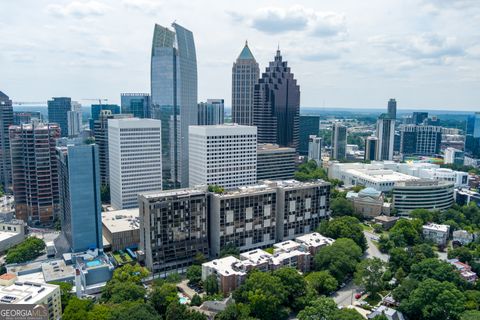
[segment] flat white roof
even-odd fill
[[[102,212],[102,224],[112,233],[127,231],[132,230],[136,230],[140,228],[139,221],[139,208],[134,208],[130,209],[118,210],[112,211]]]
[[[207,136],[232,136],[248,134],[249,135],[257,135],[257,127],[253,126],[249,126],[234,124],[223,124],[220,125],[189,126],[189,134],[195,134]]]
[[[147,199],[157,198],[159,197],[178,196],[182,196],[195,195],[199,194],[206,193],[207,189],[208,188],[202,186],[198,186],[198,187],[167,190],[160,190],[156,191],[144,192],[140,193],[139,195]]]
[[[422,228],[427,230],[438,231],[442,232],[447,233],[449,229],[449,227],[448,225],[444,225],[431,223],[431,224],[424,225]]]
[[[332,244],[335,240],[331,238],[326,237],[317,232],[313,232],[313,233],[306,234],[302,236],[297,237],[296,240],[297,241],[304,244],[309,247],[316,247],[321,246],[328,245]]]
[[[18,281],[13,284],[9,286],[0,286],[0,303],[20,304],[18,303],[32,304],[48,296],[60,286],[57,285],[41,283],[25,282],[20,282]]]
[[[14,232],[0,231],[0,242],[4,241],[8,239],[18,235],[19,234]]]
[[[366,180],[374,183],[391,182],[396,182],[407,181],[418,180],[419,178],[387,169],[346,169],[345,172],[357,177],[362,178]]]
[[[222,258],[210,261],[203,264],[205,266],[216,270],[217,273],[225,276],[235,274],[239,275],[243,275],[247,273],[242,269],[241,261],[233,256],[227,256]]]
[[[276,243],[272,246],[276,249],[283,250],[287,251],[294,250],[300,247],[301,244],[297,242],[290,240],[288,240],[283,242],[277,243]]]

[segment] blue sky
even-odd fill
[[[480,111],[480,0],[355,0],[269,1],[97,0],[18,0],[12,1],[0,0],[0,89],[17,101],[43,101],[53,96],[70,96],[84,104],[92,103],[80,99],[103,97],[114,103],[119,103],[121,92],[149,92],[150,50],[154,23],[169,25],[175,20],[194,32],[197,50],[199,85],[199,100],[223,97],[230,106],[231,84],[231,67],[247,38],[262,71],[274,55],[278,44],[301,85],[301,106],[385,107],[390,96],[397,99],[399,108],[424,108]]]

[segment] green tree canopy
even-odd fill
[[[367,244],[360,221],[356,217],[344,216],[322,222],[318,228],[318,232],[325,236],[330,237],[335,239],[342,238],[350,238],[361,248],[362,252],[366,250]]]
[[[357,266],[354,279],[356,284],[364,286],[367,291],[374,295],[381,291],[384,287],[384,283],[382,279],[387,267],[387,263],[384,262],[378,258],[374,257],[375,258],[362,260]]]
[[[218,293],[219,292],[219,288],[218,281],[215,275],[211,274],[206,279],[204,285],[205,290],[208,296],[209,295],[214,295]]]
[[[343,282],[346,276],[353,273],[358,262],[359,262],[362,255],[362,250],[352,239],[340,238],[335,241],[332,245],[321,248],[314,258],[315,266],[316,270],[327,270],[339,282]]]
[[[197,284],[201,281],[202,273],[202,269],[200,265],[193,265],[189,267],[188,266],[186,273],[186,277],[191,284]]]
[[[173,302],[178,301],[177,289],[175,285],[170,283],[165,283],[159,286],[154,285],[149,295],[149,300],[152,305],[157,312],[162,315],[166,313],[167,308],[169,304]]]
[[[337,197],[337,198],[332,199],[330,203],[330,208],[332,212],[332,216],[334,217],[347,216],[356,216],[361,217],[361,215],[357,215],[355,214],[355,210],[352,202],[349,200],[345,198],[341,197]]]
[[[318,271],[316,272],[312,272],[308,274],[305,278],[309,286],[310,286],[320,295],[328,295],[334,291],[335,291],[338,286],[338,281],[327,271]]]
[[[21,263],[33,260],[39,256],[43,253],[45,249],[45,245],[44,241],[38,238],[31,236],[33,237],[29,237],[19,244],[9,249],[6,256],[5,260],[7,264],[17,263]]]

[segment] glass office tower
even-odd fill
[[[62,224],[62,231],[65,235],[69,243],[72,252],[77,252],[84,251],[88,249],[99,249],[103,251],[101,213],[100,182],[99,169],[98,146],[94,144],[89,145],[85,144],[71,144],[66,147],[57,147],[57,155],[59,171],[60,213]]]
[[[150,117],[161,120],[162,139],[163,189],[170,189],[188,186],[188,125],[197,125],[197,69],[195,45],[192,32],[173,22],[173,30],[155,24],[151,56],[151,106]]]
[[[300,88],[286,61],[283,61],[279,50],[277,50],[276,56],[266,69],[254,90],[254,118],[253,125],[258,127],[258,143],[271,143],[278,144],[279,146],[295,148],[298,153],[299,141],[299,120],[300,98]]]
[[[70,97],[55,97],[48,101],[48,117],[49,123],[57,123],[60,127],[61,133],[61,137],[68,137],[68,112],[72,110],[72,102]]]
[[[13,123],[13,111],[12,102],[7,95],[0,91],[0,183],[3,187],[5,192],[10,187],[12,182],[11,169],[10,143],[9,134],[9,128]]]
[[[146,93],[121,93],[121,109],[123,114],[131,114],[137,118],[149,118],[150,104],[150,94]]]

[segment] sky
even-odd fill
[[[278,45],[301,86],[301,107],[338,107],[385,108],[389,98],[396,98],[399,109],[410,108],[480,111],[480,0],[306,0],[302,1],[280,0],[271,1],[191,0],[0,0],[0,89],[17,102],[43,102],[53,96],[69,96],[86,106],[94,101],[84,99],[107,98],[110,103],[119,103],[121,92],[150,92],[150,54],[154,23],[169,27],[174,21],[195,33],[198,69],[198,99],[224,98],[226,106],[231,106],[231,69],[246,40],[263,71],[273,58]]]

